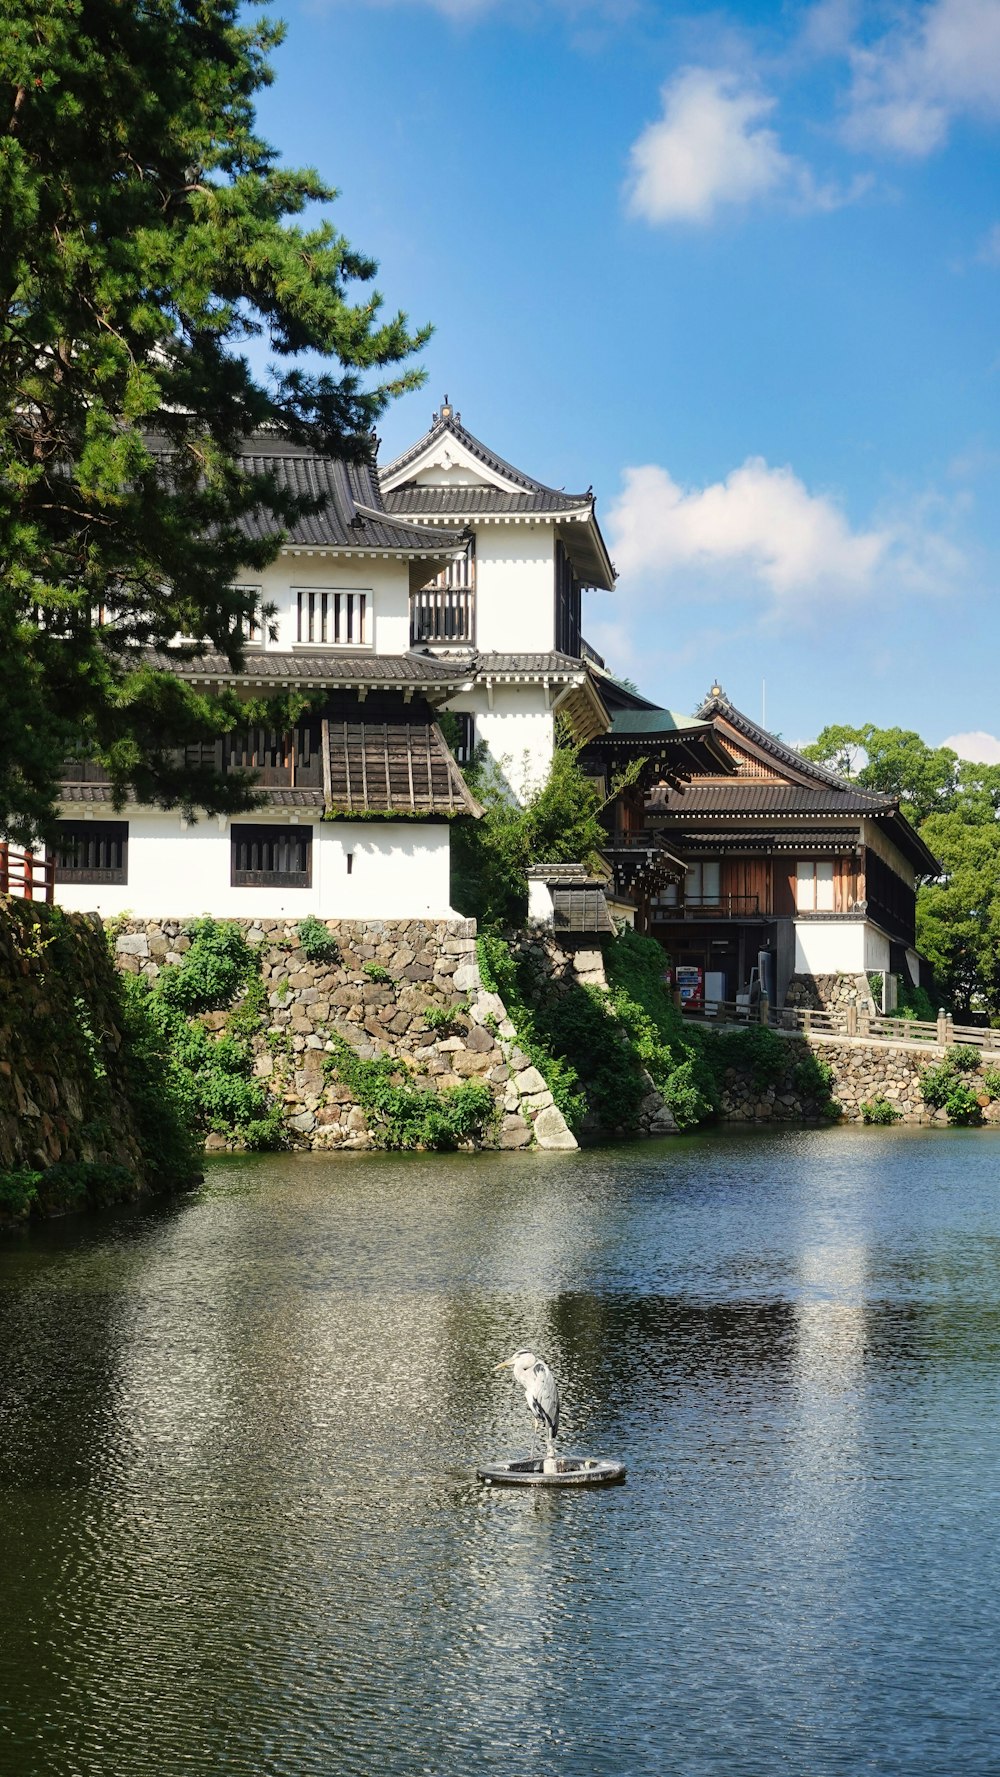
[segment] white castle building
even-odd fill
[[[445,917],[449,914],[450,821],[479,815],[437,721],[442,709],[459,717],[459,761],[481,740],[511,793],[520,799],[546,776],[558,715],[580,741],[606,731],[610,718],[581,652],[581,590],[613,587],[614,577],[590,492],[572,496],[544,485],[496,455],[468,432],[446,401],[422,439],[378,474],[374,463],[355,465],[310,455],[273,437],[248,444],[247,467],[320,499],[319,509],[296,523],[272,566],[246,582],[269,619],[254,626],[243,671],[234,676],[224,656],[158,660],[207,691],[234,684],[252,699],[286,688],[308,692],[312,707],[290,733],[248,729],[215,744],[214,763],[221,771],[255,771],[262,804],[250,813],[186,821],[180,813],[130,802],[118,811],[99,767],[70,764],[62,787],[60,840],[54,849],[56,897],[65,907],[147,917]]]

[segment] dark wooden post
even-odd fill
[[[23,875],[24,879],[23,890],[23,897],[27,902],[34,899],[34,885],[33,881],[34,869],[34,855],[30,849],[25,849],[23,853]]]
[[[9,894],[9,851],[8,842],[0,840],[0,894]]]

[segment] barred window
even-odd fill
[[[278,886],[288,888],[307,888],[311,886],[312,827],[306,826],[250,825],[241,823],[231,827],[231,882],[233,886]]]
[[[468,712],[450,711],[458,730],[453,750],[456,761],[460,766],[468,766],[471,762],[476,743],[474,715]]]
[[[58,825],[58,833],[53,849],[55,869],[54,878],[57,883],[127,883],[128,821],[78,822],[62,821]]]
[[[337,647],[368,648],[372,642],[371,594],[364,590],[313,590],[299,589],[296,594],[297,606],[297,643]]]

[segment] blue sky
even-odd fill
[[[588,595],[585,631],[612,665],[674,708],[692,708],[716,676],[736,702],[759,716],[765,680],[768,724],[795,741],[833,720],[914,726],[930,741],[979,734],[960,749],[998,758],[1000,361],[1000,0],[927,0],[926,4],[741,5],[688,11],[655,0],[284,0],[288,36],[259,109],[262,129],[288,162],[314,165],[342,191],[333,218],[353,244],[377,256],[386,306],[435,323],[425,389],[395,404],[382,423],[385,457],[417,438],[446,390],[471,430],[535,475],[575,491],[591,485],[620,578],[614,595]]]

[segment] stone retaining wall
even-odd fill
[[[873,998],[867,976],[862,974],[793,975],[786,991],[784,1005],[789,1007],[832,1012],[841,1011],[850,1006],[855,1006],[875,1017],[878,1011]]]
[[[844,1039],[813,1034],[809,1037],[777,1034],[787,1046],[789,1058],[784,1078],[776,1085],[757,1092],[745,1075],[730,1071],[724,1093],[721,1115],[725,1121],[798,1123],[816,1120],[818,1106],[795,1085],[795,1069],[811,1056],[827,1065],[832,1071],[831,1095],[841,1108],[843,1121],[863,1122],[861,1104],[882,1097],[899,1113],[899,1122],[915,1124],[946,1124],[946,1111],[930,1109],[920,1096],[919,1081],[923,1069],[942,1060],[945,1050],[936,1044]],[[983,1119],[986,1124],[1000,1124],[1000,1101],[982,1104]],[[974,1087],[978,1077],[974,1074],[965,1077]]]
[[[527,964],[527,972],[536,984],[529,998],[540,1004],[547,998],[564,996],[575,989],[591,987],[607,992],[608,986],[603,952],[590,940],[557,940],[551,930],[541,926],[530,926],[525,932],[515,935],[513,941],[520,961]],[[648,1090],[639,1104],[633,1124],[627,1131],[602,1129],[597,1119],[591,1115],[585,1120],[584,1134],[587,1139],[599,1140],[602,1136],[627,1134],[639,1139],[660,1137],[677,1132],[676,1120],[649,1076],[645,1074]]]
[[[473,920],[324,921],[340,952],[337,963],[311,963],[300,946],[297,922],[236,920],[259,953],[269,1009],[254,1044],[255,1072],[281,1104],[290,1141],[296,1147],[362,1149],[373,1145],[365,1111],[324,1065],[338,1035],[363,1059],[386,1054],[398,1059],[415,1086],[439,1090],[476,1078],[490,1085],[497,1104],[496,1145],[508,1149],[571,1149],[577,1146],[542,1077],[519,1047],[502,999],[484,989],[479,975]],[[154,980],[163,966],[179,963],[191,943],[182,921],[111,921],[118,967]],[[434,1007],[454,1014],[448,1029],[429,1027],[423,1014]],[[223,1029],[225,1012],[202,1017],[208,1029]],[[365,967],[386,973],[388,980],[373,980]]]
[[[3,899],[0,903],[0,1172],[24,1167],[42,1170],[60,1163],[110,1164],[128,1169],[137,1190],[145,1184],[141,1149],[130,1098],[128,1061],[120,1025],[114,978],[99,923],[83,915],[54,913],[48,907]]]

